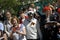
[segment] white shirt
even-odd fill
[[[37,38],[40,38],[40,40],[42,40],[42,34],[40,29],[40,25],[39,22],[37,21],[37,19],[33,18],[31,20],[27,19],[24,21],[24,24],[26,29],[26,33],[27,34],[26,37],[27,39],[37,39]],[[37,23],[35,25],[32,26],[29,26],[31,24],[31,22]],[[28,26],[27,26],[28,25]]]
[[[27,36],[26,34],[27,39],[37,39],[37,28],[36,30],[37,19],[33,18],[31,20],[27,20],[25,21],[26,23],[25,22],[26,30]],[[35,25],[31,25],[32,21],[34,24]]]

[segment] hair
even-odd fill
[[[11,16],[11,11],[10,10],[6,10],[4,15],[6,16],[6,15],[8,11]]]
[[[11,13],[11,11],[10,10],[6,10],[5,13],[6,15],[7,12]]]
[[[13,24],[13,20],[16,19],[18,24],[19,23],[20,23],[18,18],[15,16],[13,16],[11,20],[12,25]]]

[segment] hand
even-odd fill
[[[20,30],[16,30],[16,33],[20,33]]]
[[[60,23],[57,22],[57,26],[60,26]]]

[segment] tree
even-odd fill
[[[16,13],[18,9],[16,8],[22,3],[18,0],[0,0],[0,5],[1,9],[7,10],[5,9],[10,9],[12,12],[13,14],[13,12]]]

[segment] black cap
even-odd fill
[[[34,14],[30,12],[29,14],[28,12],[28,16],[33,16]]]

